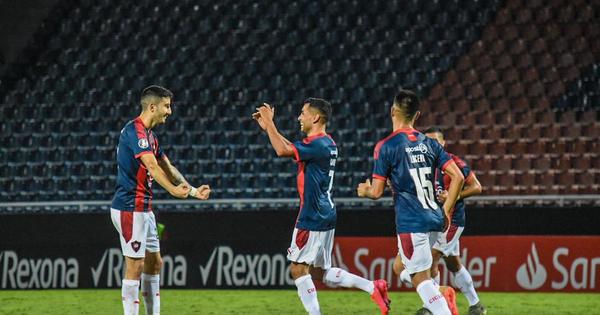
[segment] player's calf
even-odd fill
[[[298,291],[298,294],[306,311],[311,315],[320,315],[320,308],[317,296],[317,291],[310,274],[307,274],[294,280],[296,286]]]
[[[479,303],[479,298],[475,290],[472,277],[463,265],[460,270],[454,274],[455,282],[457,286],[465,296],[471,306]]]
[[[159,289],[160,285],[160,276],[157,274],[153,275],[144,273],[143,272],[141,280],[141,293],[144,299],[146,310],[148,315],[153,315],[160,314],[160,293]]]
[[[452,314],[444,297],[440,292],[435,286],[431,280],[427,280],[420,283],[417,287],[417,291],[426,308],[430,310],[433,314],[448,315]]]
[[[124,311],[124,315],[138,315],[139,311],[139,297],[138,293],[140,282],[139,280],[124,279],[122,282],[122,302]]]
[[[387,294],[387,284],[385,280],[379,280],[371,281],[348,272],[342,269],[333,267],[328,269],[323,272],[323,283],[329,287],[334,288],[340,287],[351,288],[357,288],[370,294],[371,298],[377,305],[383,314],[387,314],[389,311],[389,307],[390,301]]]

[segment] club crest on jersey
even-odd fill
[[[135,241],[131,242],[132,249],[136,252],[138,252],[140,248],[141,244],[139,241]]]
[[[138,146],[143,149],[148,148],[149,144],[147,140],[148,139],[142,138],[144,139],[139,139],[138,142]]]

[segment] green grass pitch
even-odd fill
[[[306,314],[294,290],[166,290],[161,290],[161,314],[169,314]],[[42,314],[122,314],[120,290],[56,290],[0,291],[0,314],[25,314],[29,315]],[[517,314],[600,314],[600,294],[568,293],[480,293],[481,300],[488,307],[488,314]],[[322,314],[341,314],[345,315],[356,314],[379,314],[378,310],[367,294],[359,291],[339,290],[335,291],[318,291]],[[414,314],[421,304],[417,294],[413,292],[393,293],[389,294],[393,302],[391,314]],[[460,313],[467,314],[467,302],[461,294],[456,294]],[[145,314],[142,301],[140,314]]]

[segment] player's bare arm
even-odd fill
[[[169,159],[165,156],[163,158],[158,160],[159,165],[174,185],[185,184],[189,184],[182,174],[173,166]]]
[[[274,114],[274,109],[269,105],[263,102],[263,105],[257,108],[257,112],[253,114],[253,118],[258,122],[262,129],[266,131],[269,137],[269,139],[277,155],[281,157],[294,157],[294,152],[292,148],[291,142],[281,135],[277,129],[273,120]]]
[[[166,190],[173,196],[177,198],[183,199],[187,197],[190,191],[189,186],[184,184],[175,185],[172,183],[167,175],[159,165],[158,162],[153,154],[145,154],[140,157],[141,161],[149,172],[152,177]]]
[[[465,180],[463,188],[459,195],[458,200],[467,198],[473,196],[480,195],[482,192],[482,187],[476,176],[474,172],[471,172],[469,176]],[[448,192],[444,190],[437,197],[440,202],[445,202],[448,196]]]
[[[202,200],[206,200],[209,196],[211,191],[209,185],[202,185],[197,188],[192,186],[178,170],[177,168],[173,166],[169,159],[165,156],[163,159],[157,160],[160,167],[165,173],[171,182],[175,185],[180,185],[182,184],[190,188],[189,196]]]
[[[375,200],[381,198],[383,194],[386,184],[386,182],[382,180],[377,178],[373,178],[373,183],[368,179],[364,182],[359,184],[357,188],[357,193],[359,197],[372,199]]]
[[[477,195],[480,195],[482,192],[482,187],[476,176],[474,172],[471,172],[470,174],[465,180],[463,188],[460,194],[460,199],[462,199]]]
[[[454,161],[451,161],[444,170],[445,174],[449,176],[451,179],[448,191],[448,196],[443,205],[443,209],[445,214],[445,222],[444,231],[449,227],[450,219],[452,216],[452,211],[454,208],[456,201],[463,186],[464,182],[464,177],[462,173]]]

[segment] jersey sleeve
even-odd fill
[[[453,160],[438,142],[432,139],[431,144],[432,142],[432,147],[437,156],[437,164],[435,167],[443,171],[445,170],[449,163],[453,161]]]
[[[374,165],[372,177],[378,179],[385,181],[388,177],[391,169],[391,165],[384,146],[383,147],[383,142],[379,142],[376,146],[374,150]]]
[[[472,172],[471,169],[467,163],[459,157],[457,156],[452,156],[453,159],[461,171],[465,179],[469,177]]]
[[[157,153],[156,157],[159,159],[163,159],[166,158],[166,154],[164,152],[162,148],[159,144],[159,142],[155,135],[154,137],[155,145],[155,146],[157,149]]]
[[[133,152],[136,158],[140,158],[139,157],[145,154],[151,154],[153,153],[146,133],[142,131],[137,131],[133,123],[126,131],[125,137],[127,144]]]
[[[294,159],[297,161],[309,161],[319,156],[320,152],[319,147],[315,145],[315,142],[305,143],[301,141],[296,141],[292,143],[292,148],[294,152]]]

